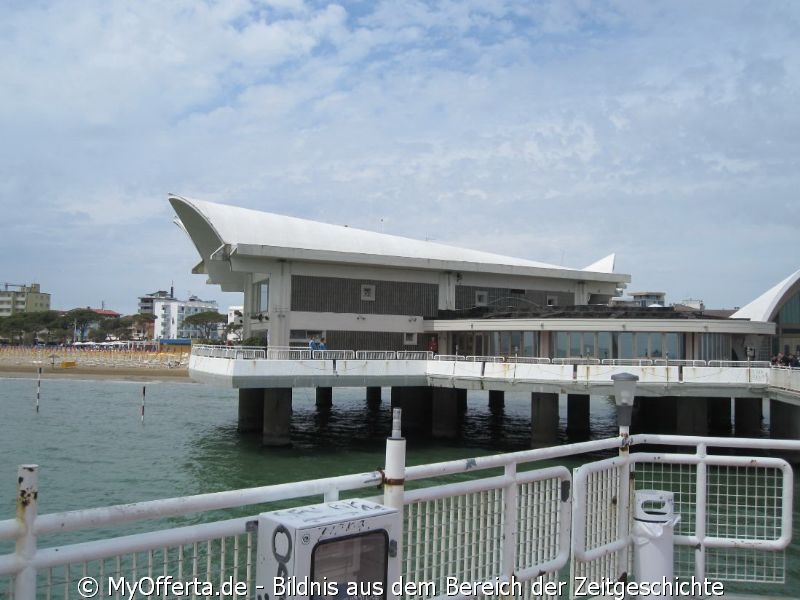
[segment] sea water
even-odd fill
[[[385,441],[391,429],[390,389],[383,389],[383,402],[377,407],[366,402],[364,388],[335,389],[331,410],[317,410],[314,389],[297,389],[293,391],[292,448],[262,448],[258,435],[242,435],[237,432],[237,390],[189,382],[136,382],[111,380],[43,379],[38,413],[36,409],[36,383],[35,379],[0,378],[0,520],[14,517],[17,465],[36,463],[39,467],[38,514],[181,496],[370,471],[383,465]],[[506,393],[503,410],[490,410],[487,392],[471,391],[459,437],[454,440],[408,439],[407,464],[414,465],[530,448],[530,393]],[[615,410],[606,397],[591,399],[592,439],[616,435]],[[787,579],[800,583],[797,543],[788,552]],[[566,405],[562,399],[560,410],[559,442],[571,442],[566,432]],[[133,531],[148,530],[146,522]],[[71,535],[69,541],[79,540],[80,533]],[[768,593],[775,594],[779,589],[771,585]],[[767,593],[763,588],[755,587],[752,592]],[[8,544],[1,544],[2,552],[9,551]],[[797,586],[786,585],[786,594]]]

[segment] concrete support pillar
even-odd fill
[[[332,387],[316,387],[316,404],[317,408],[324,408],[328,409],[332,407]]]
[[[431,431],[432,399],[432,388],[425,386],[410,386],[406,387],[391,387],[391,402],[392,408],[402,408],[402,430],[404,435],[428,435]]]
[[[502,412],[504,408],[504,392],[501,390],[489,390],[489,408],[491,412]]]
[[[761,435],[762,413],[762,404],[763,402],[761,398],[735,398],[735,412],[734,416],[735,424],[735,435],[738,437],[757,437]]]
[[[800,407],[784,402],[776,400],[770,400],[770,433],[772,438],[781,439],[800,439]]]
[[[800,439],[800,406],[793,405],[788,403],[776,400],[770,400],[770,434],[772,438],[781,439]],[[779,456],[796,465],[800,462],[800,453],[796,452],[781,452]]]
[[[535,392],[531,394],[531,446],[535,448],[555,445],[558,441],[559,417],[559,397],[557,393],[539,393]]]
[[[675,399],[677,412],[676,417],[676,429],[678,435],[708,436],[708,414],[707,401],[705,397],[676,397]]]
[[[456,388],[458,399],[458,404],[459,410],[462,415],[467,413],[468,393],[467,389]]]
[[[375,403],[380,403],[381,401],[382,388],[378,386],[371,386],[366,388],[366,398],[368,402]]]
[[[568,394],[567,405],[567,435],[575,437],[588,437],[590,430],[590,398],[588,394]]]
[[[712,435],[721,435],[725,436],[730,435],[732,428],[732,405],[731,398],[727,397],[708,397],[707,401],[709,420],[709,430]]]
[[[264,388],[239,388],[238,415],[238,421],[237,428],[240,433],[245,433],[258,432],[262,430],[264,409]]]
[[[458,390],[453,388],[433,388],[432,393],[432,435],[436,438],[452,439],[457,438],[460,432],[461,418],[461,414],[459,406]]]
[[[677,398],[669,396],[661,397],[649,397],[635,397],[635,409],[636,417],[634,427],[634,432],[668,434],[674,434],[677,430]]]
[[[291,445],[290,432],[290,425],[292,409],[292,388],[272,388],[264,390],[263,401],[264,410],[263,412],[262,445],[274,447]]]

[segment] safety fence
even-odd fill
[[[38,471],[35,466],[21,466],[18,473],[17,518],[0,522],[0,543],[10,548],[0,559],[0,597],[18,600],[94,597],[147,597],[158,581],[195,582],[185,597],[241,597],[235,591],[247,590],[247,597],[254,597],[257,558],[256,515],[264,511],[359,496],[404,508],[400,574],[409,587],[402,588],[404,598],[466,598],[474,595],[464,588],[450,589],[452,581],[489,585],[516,581],[519,586],[506,588],[514,598],[546,598],[566,584],[570,597],[581,596],[575,582],[630,579],[632,554],[637,542],[631,516],[633,500],[638,490],[661,489],[671,492],[681,519],[675,530],[675,574],[726,583],[745,581],[763,585],[763,596],[774,596],[782,583],[789,592],[799,584],[787,579],[785,550],[790,545],[794,485],[790,466],[781,459],[759,456],[763,451],[800,451],[800,442],[793,441],[637,435],[482,457],[402,468],[405,480],[390,480],[380,471],[163,500],[42,515],[37,515]],[[552,461],[583,462],[574,472]],[[679,448],[671,453],[646,451],[654,446]],[[66,534],[81,537],[61,544],[53,541]],[[756,451],[756,456],[729,455],[731,451]],[[376,486],[384,483],[385,496],[374,498]],[[119,534],[120,527],[136,528],[136,533]],[[595,458],[604,451],[610,458]]]

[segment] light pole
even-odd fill
[[[619,430],[619,434],[624,437],[629,436],[636,387],[639,377],[630,373],[625,372],[612,375],[611,378],[613,382],[615,402],[617,409],[617,419]]]

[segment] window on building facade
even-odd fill
[[[484,290],[480,290],[475,292],[475,306],[483,307],[488,305],[488,292]]]
[[[417,343],[417,333],[404,333],[404,337],[403,341],[404,345],[416,345]]]
[[[375,285],[371,284],[361,284],[361,301],[375,301]]]
[[[546,302],[547,306],[557,306],[558,304],[558,297],[554,295],[547,295],[546,298]]]

